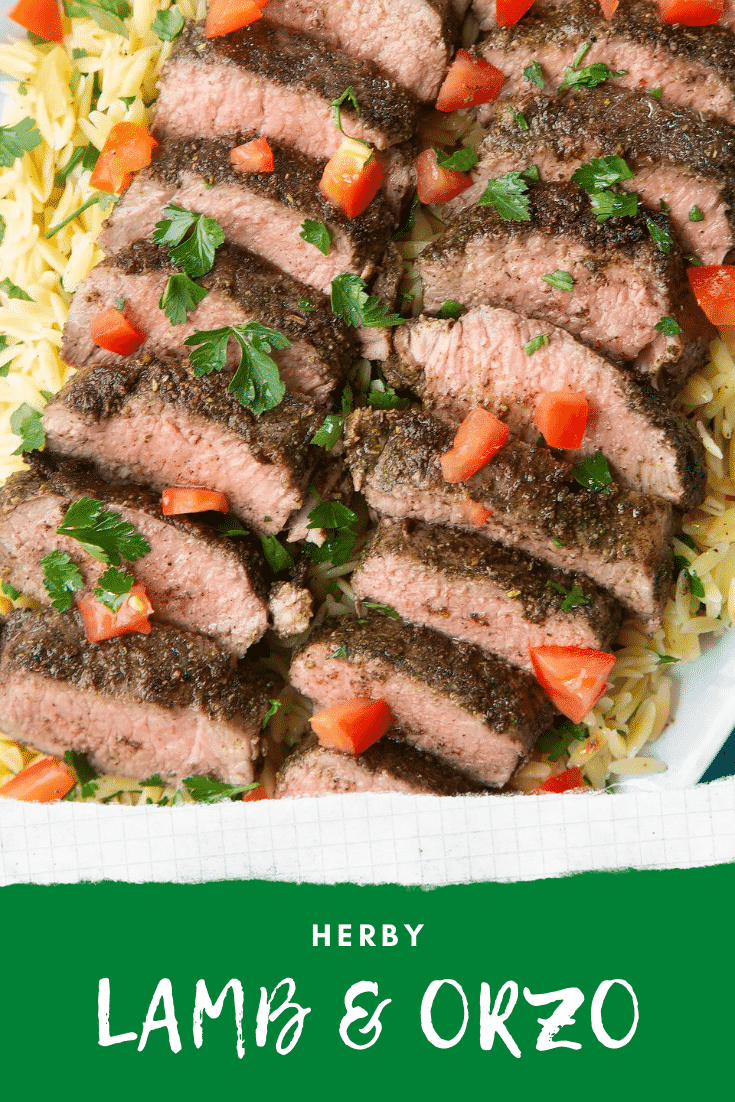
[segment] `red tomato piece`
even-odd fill
[[[391,709],[384,699],[372,700],[368,698],[357,698],[322,710],[312,716],[310,722],[318,737],[319,744],[326,748],[354,755],[362,753],[385,734],[391,725],[392,717]]]
[[[604,17],[608,20],[612,18],[619,5],[619,0],[599,0],[601,9]]]
[[[261,18],[263,14],[262,9],[264,5],[253,0],[211,0],[205,24],[205,37],[210,38],[221,36],[242,28]]]
[[[78,607],[88,641],[97,642],[132,632],[150,633],[151,629],[149,619],[153,609],[143,586],[134,585],[117,612],[113,612],[94,597],[84,597],[79,600]]]
[[[510,26],[515,24],[529,10],[533,3],[533,0],[496,0],[496,21],[499,26]]]
[[[493,512],[479,503],[470,501],[465,504],[465,509],[470,523],[477,527],[481,527],[489,518]]]
[[[260,137],[232,149],[230,153],[230,162],[239,171],[247,173],[261,173],[274,171],[274,155],[266,137]]]
[[[665,24],[679,23],[689,26],[707,26],[718,22],[724,11],[724,0],[659,0],[659,9],[661,22]]]
[[[436,109],[445,112],[471,107],[494,100],[497,96],[505,79],[505,75],[493,65],[481,58],[472,57],[465,49],[459,49],[440,89],[436,103]]]
[[[586,429],[589,413],[589,404],[583,395],[569,392],[545,392],[535,410],[534,420],[546,443],[552,448],[575,449],[580,446]]]
[[[509,434],[509,427],[480,406],[471,411],[460,425],[455,436],[452,448],[440,457],[444,479],[448,482],[453,483],[466,481],[486,464],[507,441]]]
[[[580,723],[604,693],[610,673],[615,663],[615,656],[606,652],[572,646],[545,645],[530,648],[529,652],[536,678],[545,690],[556,708],[575,723]]]
[[[133,172],[150,164],[152,153],[158,144],[141,125],[130,122],[122,122],[113,126],[100,152],[100,156],[90,177],[91,187],[119,194],[130,182]]]
[[[162,515],[174,515],[207,511],[229,512],[229,497],[223,492],[204,489],[181,487],[167,487],[162,492]]]
[[[60,799],[72,789],[77,781],[76,773],[65,761],[55,758],[45,758],[24,769],[0,788],[0,798],[10,798],[30,802],[52,802]]]
[[[262,800],[266,800],[269,798],[265,788],[261,783],[258,787],[242,794],[242,802],[254,802]]]
[[[57,0],[19,0],[8,14],[9,18],[27,30],[49,41],[59,42],[63,41],[63,29],[60,9]]]
[[[420,202],[427,204],[434,204],[447,202],[460,194],[470,186],[472,182],[468,175],[459,171],[438,166],[436,151],[430,148],[421,153],[416,160],[416,186]]]
[[[103,311],[92,320],[90,330],[92,342],[104,349],[123,356],[129,356],[139,348],[145,340],[145,335],[129,322],[123,313],[112,306]]]
[[[697,302],[710,322],[715,325],[735,325],[735,266],[727,265],[710,265],[687,268],[687,274]]]
[[[547,792],[560,793],[587,788],[582,772],[578,767],[573,767],[551,776],[538,787],[534,792]]]
[[[320,192],[348,218],[352,219],[364,211],[376,195],[383,183],[383,171],[371,147],[354,139],[346,138],[327,164],[319,185]]]

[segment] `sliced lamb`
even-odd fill
[[[355,59],[325,43],[261,19],[246,28],[221,37],[206,39],[201,25],[189,24],[178,38],[174,50],[161,75],[154,124],[155,134],[171,137],[219,136],[250,129],[286,145],[292,145],[315,159],[330,158],[344,138],[336,127],[331,104],[350,86],[361,108],[360,118],[348,105],[342,115],[344,131],[383,150],[412,138],[416,127],[417,101],[371,62]]]
[[[144,358],[140,360],[123,360],[117,368],[98,366],[82,368],[45,408],[44,423],[49,449],[65,456],[92,461],[106,479],[141,482],[159,490],[167,486],[213,487],[227,494],[234,514],[261,533],[276,534],[286,523],[291,513],[303,505],[313,464],[308,443],[323,418],[314,406],[287,393],[281,404],[257,418],[226,389],[225,381],[215,374],[196,378],[185,360]]]
[[[479,23],[481,29],[488,29],[496,26],[496,0],[472,0],[472,6],[473,12]],[[732,31],[735,27],[735,3],[731,0],[724,0],[724,10],[716,25]],[[536,14],[554,7],[560,7],[568,2],[568,0],[536,0],[532,10]],[[657,5],[657,0],[647,0],[647,2]]]
[[[604,18],[598,0],[567,0],[559,5],[533,7],[519,23],[508,28],[494,27],[478,45],[483,56],[507,75],[500,97],[513,97],[528,88],[522,72],[533,60],[541,64],[548,91],[554,94],[583,44],[591,44],[578,67],[606,63],[615,73],[614,84],[642,91],[661,87],[663,99],[735,124],[735,40],[730,30],[719,26],[691,27],[680,24],[662,26],[657,5],[644,0],[622,0],[610,22]]]
[[[375,3],[371,0],[276,0],[270,0],[267,10],[268,20],[332,43],[352,55],[372,61],[399,84],[409,89],[422,101],[434,101],[452,54],[459,28],[451,0],[396,0],[388,5]]]
[[[574,479],[571,466],[555,458],[546,448],[535,448],[513,438],[476,474],[465,483],[451,484],[444,480],[439,457],[452,446],[454,429],[426,413],[358,410],[349,417],[346,438],[347,458],[356,487],[378,513],[397,518],[412,518],[477,531],[488,539],[519,548],[565,571],[586,574],[655,627],[659,622],[671,572],[672,511],[669,503],[612,485],[606,492],[592,492]],[[478,530],[470,518],[479,505],[492,512]]]
[[[0,639],[0,725],[7,736],[59,757],[69,748],[85,753],[94,769],[141,779],[157,773],[174,781],[192,774],[211,774],[227,783],[241,784],[253,781],[253,764],[261,749],[261,725],[277,685],[273,676],[266,668],[241,660],[204,637],[153,624],[151,634],[132,633],[98,644],[87,643],[77,614],[25,610],[12,613]]]
[[[513,102],[513,110],[522,114],[528,129],[519,126],[505,101],[492,112],[490,130],[481,147],[479,163],[473,173],[476,183],[444,208],[445,218],[475,203],[482,193],[488,179],[535,164],[543,181],[569,179],[578,166],[593,159],[614,155],[624,157],[635,177],[621,182],[623,188],[637,192],[643,204],[658,210],[662,199],[667,204],[672,224],[683,247],[706,264],[722,264],[735,243],[735,221],[733,176],[735,172],[735,127],[723,122],[703,121],[699,114],[645,94],[605,85],[579,89],[555,96],[528,95]]]
[[[186,338],[196,330],[210,330],[252,320],[277,330],[291,340],[291,347],[272,351],[284,382],[291,391],[324,402],[356,355],[355,341],[345,326],[332,315],[326,297],[246,250],[227,244],[218,249],[211,271],[198,282],[209,292],[182,324],[173,326],[159,304],[170,276],[176,273],[165,249],[148,241],[139,241],[95,267],[81,283],[73,299],[66,324],[61,355],[69,364],[119,364],[121,357],[92,343],[91,321],[104,310],[124,299],[124,316],[146,337],[139,354],[174,352],[181,349]],[[231,351],[234,358],[236,345],[231,342]]]
[[[396,222],[384,198],[380,195],[356,218],[348,219],[322,197],[318,188],[325,164],[284,146],[273,145],[274,171],[263,173],[242,173],[231,166],[228,153],[246,137],[171,140],[165,143],[149,168],[136,174],[132,183],[105,226],[101,244],[110,255],[140,239],[150,238],[166,204],[172,203],[216,219],[230,242],[260,255],[304,283],[328,293],[332,279],[344,272],[353,272],[368,280],[375,274]],[[300,236],[305,217],[326,224],[331,241],[328,257]]]
[[[338,753],[311,742],[300,748],[285,761],[277,778],[275,799],[295,798],[354,793],[385,793],[428,794],[448,796],[484,792],[484,786],[474,783],[467,777],[427,754],[415,749],[404,742],[394,741],[388,734],[359,756]]]
[[[358,697],[387,700],[404,740],[484,784],[496,787],[504,785],[552,719],[552,708],[544,692],[529,674],[485,655],[479,648],[455,642],[430,630],[373,615],[363,622],[343,620],[337,628],[325,627],[316,632],[291,663],[290,679],[297,689],[324,707]]]
[[[685,337],[655,331],[662,317],[673,317],[683,328],[689,324],[682,307],[688,292],[682,252],[674,240],[667,254],[655,246],[647,224],[649,220],[668,233],[671,224],[661,212],[598,221],[587,196],[571,183],[544,183],[529,188],[530,217],[527,221],[505,220],[491,206],[478,206],[459,215],[444,234],[424,249],[416,265],[424,284],[424,307],[430,314],[438,311],[446,300],[457,300],[467,307],[491,303],[562,327],[592,347],[615,359],[633,361],[636,369],[656,383],[682,378],[691,367],[693,355],[701,358],[702,349],[695,341],[683,356]],[[574,284],[571,292],[551,286],[541,278],[558,270],[571,274]]]
[[[0,490],[0,572],[17,590],[43,603],[49,603],[40,560],[53,549],[67,553],[79,569],[87,586],[95,585],[105,568],[82,549],[80,543],[56,533],[70,504],[81,497],[94,498],[132,525],[149,543],[151,551],[128,568],[136,583],[144,586],[154,609],[154,618],[181,628],[209,635],[225,648],[240,656],[265,633],[267,622],[265,566],[259,544],[253,538],[233,540],[221,535],[205,524],[183,516],[162,516],[160,495],[134,485],[114,486],[100,480],[92,469],[82,464],[57,462],[47,453],[34,453],[34,470],[14,474]]]
[[[506,422],[514,434],[533,444],[539,435],[533,415],[544,392],[567,391],[584,395],[591,409],[581,448],[561,453],[572,464],[600,449],[620,484],[690,507],[700,504],[705,492],[704,449],[683,418],[672,410],[660,393],[574,339],[566,331],[505,310],[485,306],[471,309],[457,321],[420,317],[397,329],[393,343],[398,357],[386,364],[385,372],[392,385],[416,390],[427,406],[458,424],[475,406],[484,406]],[[529,356],[523,346],[544,333],[549,340]]]
[[[530,671],[529,647],[550,644],[606,649],[614,637],[620,620],[617,603],[588,580],[562,573],[521,552],[492,543],[479,534],[410,521],[400,523],[383,521],[364,550],[350,584],[359,598],[388,602],[404,619],[467,642]],[[583,591],[585,603],[566,610],[562,607],[577,583]]]

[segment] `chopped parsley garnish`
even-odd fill
[[[81,787],[81,794],[83,798],[94,798],[99,786],[96,782],[99,774],[93,769],[84,753],[68,749],[64,754],[64,759],[76,774],[77,780]]]
[[[545,334],[540,334],[523,344],[523,349],[528,356],[532,355],[542,347],[549,344],[549,337]]]
[[[169,277],[163,294],[158,304],[173,325],[183,324],[187,319],[188,313],[194,310],[208,293],[207,289],[194,282],[186,273],[182,272]]]
[[[604,190],[624,180],[633,178],[633,173],[624,159],[618,156],[610,156],[594,159],[580,166],[572,175],[571,180],[587,192]]]
[[[662,213],[669,214],[670,210],[668,203],[662,198],[659,201],[660,210]]]
[[[593,456],[586,459],[572,469],[572,476],[580,485],[593,492],[604,492],[612,483],[612,477],[606,459],[599,450]]]
[[[389,313],[388,308],[375,297],[367,294],[364,280],[356,274],[344,273],[333,280],[331,284],[331,307],[333,314],[341,319],[345,324],[355,327],[371,327],[396,326],[404,323],[405,319],[396,314]]]
[[[300,237],[307,242],[313,245],[325,256],[329,255],[331,248],[331,238],[327,227],[325,223],[308,218],[305,218],[301,226]]]
[[[24,118],[12,126],[0,126],[0,166],[7,169],[26,152],[34,150],[41,142],[41,136],[33,119],[29,118]]]
[[[115,299],[115,309],[120,312],[122,312],[125,306],[126,301],[123,297],[119,297]]]
[[[45,434],[42,421],[42,413],[24,402],[14,411],[10,418],[10,427],[12,432],[21,438],[21,444],[12,454],[16,455],[26,452],[39,449],[45,444]]]
[[[310,442],[315,445],[323,448],[327,451],[331,451],[338,441],[341,439],[344,419],[340,414],[332,413],[327,415],[321,425],[312,438]]]
[[[545,89],[545,81],[540,63],[536,61],[532,61],[523,71],[523,76],[526,81],[533,84],[541,90]]]
[[[82,588],[84,584],[83,578],[79,570],[67,554],[55,549],[40,560],[40,564],[43,570],[43,581],[53,606],[56,610],[62,612],[70,610],[73,602],[72,594]]]
[[[205,776],[193,775],[184,779],[183,783],[189,795],[195,802],[212,804],[229,800],[260,787],[257,782],[237,786],[217,781]]]
[[[364,601],[362,602],[363,607],[380,612],[392,619],[396,620],[400,620],[401,616],[395,609],[390,606],[370,601]]]
[[[570,292],[573,290],[575,281],[568,271],[557,270],[552,273],[542,276],[542,280],[554,288]]]
[[[95,560],[118,567],[123,559],[132,562],[150,552],[150,546],[143,536],[139,535],[132,524],[121,520],[120,514],[112,510],[105,509],[101,501],[87,497],[82,497],[73,502],[68,508],[61,524],[57,529],[58,534],[76,540]]]
[[[647,93],[650,96],[657,99],[661,99],[662,95],[662,89],[660,86],[648,90]]]
[[[443,303],[437,315],[440,319],[452,319],[456,320],[460,318],[466,309],[462,304],[455,300],[448,300]]]
[[[701,600],[705,599],[705,590],[702,582],[697,572],[689,567],[689,560],[680,555],[675,555],[674,560],[676,571],[683,573],[688,583],[691,594]]]
[[[290,341],[280,333],[257,322],[245,322],[215,330],[194,332],[184,343],[193,347],[190,358],[194,374],[199,376],[222,370],[226,365],[228,343],[232,337],[240,346],[241,354],[237,370],[229,383],[229,389],[242,405],[250,409],[256,416],[279,405],[285,394],[285,385],[281,379],[277,364],[270,355],[273,348],[282,349],[290,347]]]
[[[294,565],[294,561],[292,556],[288,549],[274,536],[269,536],[263,535],[261,539],[264,555],[273,572],[277,574],[285,569]]]
[[[303,298],[298,301],[297,308],[298,310],[304,312],[315,312],[316,308],[307,298]]]
[[[127,39],[128,31],[123,21],[131,16],[131,8],[127,0],[98,0],[94,2],[90,0],[63,0],[63,5],[66,15],[70,17],[87,18],[93,19],[101,29],[106,30],[114,34],[118,34]]]
[[[674,319],[668,316],[663,316],[660,321],[654,326],[655,330],[666,335],[678,335],[682,334],[683,330]]]
[[[103,210],[115,203],[119,200],[120,197],[104,191],[98,191],[88,199],[78,208],[61,222],[54,225],[44,235],[46,239],[50,239],[63,229],[71,222],[93,206],[100,205]]]
[[[528,121],[523,113],[519,111],[515,112],[511,107],[512,116],[514,121],[521,130],[528,131],[529,127]]]
[[[161,41],[172,41],[180,34],[184,27],[185,21],[183,16],[177,7],[173,7],[168,10],[158,12],[151,25],[151,29],[158,37]]]
[[[114,567],[110,567],[102,574],[94,591],[95,598],[112,612],[117,612],[124,602],[134,583],[133,575],[121,572]]]
[[[627,71],[612,71],[605,62],[599,62],[582,68],[570,67],[565,68],[564,79],[560,85],[560,89],[575,87],[595,87],[607,80],[620,75],[626,75]]]
[[[343,106],[347,101],[351,105],[357,116],[361,117],[361,110],[352,86],[348,86],[338,98],[333,101],[330,105],[334,110],[335,116],[335,126],[340,132],[344,134],[341,118],[341,111]]]
[[[140,787],[157,787],[166,788],[167,782],[161,778],[160,774],[154,774],[146,779],[139,782]]]
[[[678,541],[682,543],[686,546],[693,550],[697,550],[694,540],[687,534],[683,532],[679,532],[675,537]]]
[[[528,188],[519,172],[511,172],[489,180],[484,192],[478,201],[478,206],[493,206],[504,220],[530,221],[530,204],[527,194]]]
[[[305,542],[304,549],[309,558],[314,562],[330,562],[335,566],[344,565],[350,559],[357,536],[358,517],[353,511],[339,501],[325,501],[311,490],[318,503],[309,514],[308,525],[309,529],[322,528],[330,532],[321,547],[310,541]]]
[[[596,215],[598,223],[603,223],[611,217],[623,217],[637,215],[638,207],[637,192],[627,192],[619,193],[611,191],[589,192],[589,197],[592,208]]]
[[[346,644],[343,644],[338,648],[331,654],[327,656],[328,659],[347,658],[348,656],[348,649]]]
[[[0,582],[0,587],[5,595],[15,602],[21,595],[20,591],[16,589],[11,584],[6,581]]]
[[[589,605],[591,601],[591,596],[585,594],[578,582],[574,582],[571,590],[569,590],[561,584],[553,581],[548,581],[545,585],[554,589],[565,597],[561,605],[561,611],[569,611],[578,607]]]
[[[200,277],[212,269],[216,249],[224,243],[225,237],[224,232],[216,220],[180,207],[174,204],[169,204],[163,209],[164,219],[156,224],[153,235],[153,242],[169,249],[172,263],[193,278]]]
[[[249,536],[249,530],[243,528],[241,523],[237,517],[231,514],[227,514],[215,523],[216,530],[221,534],[229,537],[244,536]]]
[[[476,146],[469,145],[449,155],[445,154],[440,149],[435,149],[437,167],[458,171],[467,172],[477,163],[478,157],[478,150]]]
[[[72,170],[83,160],[85,153],[85,147],[79,146],[72,154],[69,159],[63,167],[59,169],[56,175],[56,182],[58,186],[62,186],[66,181]]]
[[[690,222],[699,222],[703,220],[705,216],[701,209],[696,205],[695,205],[690,209],[688,217]]]
[[[703,266],[703,261],[693,254],[685,254],[685,258],[691,266]]]
[[[546,755],[550,761],[555,762],[567,751],[572,742],[584,740],[589,735],[589,728],[583,723],[574,724],[571,720],[566,720],[560,727],[545,732],[537,742],[537,749]]]
[[[662,655],[657,655],[657,665],[662,665],[680,661],[680,659],[674,656],[664,654]]]
[[[539,182],[540,178],[539,168],[535,164],[531,164],[521,173],[522,177],[532,182]]]
[[[261,724],[261,728],[265,728],[270,720],[280,709],[283,705],[283,701],[276,699],[270,699],[269,704],[270,706],[263,719]]]
[[[419,201],[418,193],[414,192],[409,209],[407,213],[405,221],[393,235],[392,240],[397,241],[402,240],[409,237],[415,223],[415,216]]]
[[[0,282],[0,291],[4,292],[11,299],[26,301],[33,301],[32,297],[24,290],[14,283],[7,277]]]
[[[672,238],[666,228],[659,226],[652,218],[646,218],[646,224],[652,239],[654,243],[661,252],[669,255],[673,242]]]
[[[373,382],[367,394],[367,401],[370,406],[375,409],[386,410],[403,410],[407,408],[410,403],[409,399],[401,398],[391,386],[381,377],[382,389]]]

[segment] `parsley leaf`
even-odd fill
[[[261,728],[264,729],[267,725],[269,721],[280,709],[283,705],[283,701],[276,699],[270,699],[269,704],[270,706],[263,719],[261,724]]]
[[[139,782],[140,787],[159,787],[166,788],[167,782],[160,777],[160,774],[154,774],[146,779]]]
[[[523,344],[523,348],[527,355],[531,356],[542,347],[549,344],[549,337],[545,334],[540,334]]]
[[[591,601],[591,596],[585,594],[578,582],[574,582],[571,590],[566,589],[562,584],[551,581],[547,581],[546,586],[554,589],[565,597],[561,605],[561,611],[569,611],[578,607],[589,605]]]
[[[300,238],[313,245],[325,256],[329,255],[331,248],[331,239],[328,228],[325,223],[308,218],[305,218],[301,227]]]
[[[512,118],[521,130],[525,131],[529,131],[529,124],[524,114],[520,111],[514,112],[511,107]]]
[[[691,266],[702,266],[703,262],[697,257],[693,254],[685,254],[685,258]]]
[[[68,749],[64,754],[65,761],[69,764],[76,774],[78,782],[81,786],[81,794],[84,799],[94,797],[99,787],[97,783],[98,773],[93,769],[84,753]]]
[[[131,15],[131,8],[127,0],[98,0],[94,2],[90,0],[63,0],[63,5],[66,15],[70,17],[89,18],[93,19],[101,29],[120,35],[127,39],[128,31],[123,21]]]
[[[304,544],[304,548],[309,558],[315,562],[330,562],[335,566],[343,565],[350,559],[357,536],[358,517],[352,510],[338,501],[324,501],[316,495],[318,503],[309,515],[308,528],[326,528],[330,533],[321,547],[309,541]]]
[[[334,110],[335,116],[335,126],[341,133],[345,133],[342,126],[341,115],[341,109],[346,102],[349,102],[358,117],[361,117],[361,110],[353,88],[349,85],[338,98],[333,101],[330,105]]]
[[[478,206],[493,206],[504,220],[530,221],[530,204],[527,195],[528,189],[519,172],[511,172],[489,180],[484,192],[478,201]]]
[[[400,620],[401,616],[395,609],[390,606],[370,601],[362,601],[362,606],[382,613],[388,617],[395,620]]]
[[[156,223],[152,238],[153,242],[171,249],[181,243],[186,235],[194,226],[199,216],[194,212],[174,204],[169,204],[163,209],[164,219]]]
[[[0,587],[7,597],[8,596],[12,601],[16,601],[21,595],[20,591],[16,589],[6,581],[3,580],[0,584]]]
[[[443,303],[437,315],[440,319],[452,319],[456,320],[460,318],[466,309],[463,305],[455,300],[448,300]]]
[[[534,164],[530,164],[521,174],[522,177],[532,182],[539,182],[540,178],[539,168]]]
[[[547,756],[550,761],[555,762],[567,751],[572,742],[588,738],[589,728],[583,723],[574,724],[571,720],[566,720],[560,727],[545,732],[537,742],[536,748]]]
[[[72,594],[84,586],[83,576],[68,554],[55,549],[40,560],[40,564],[43,569],[43,581],[54,608],[58,611],[62,612],[70,610],[72,606]]]
[[[655,330],[666,335],[678,335],[682,334],[683,330],[674,319],[668,316],[663,316],[660,321],[654,326]]]
[[[229,389],[243,406],[250,409],[257,416],[279,405],[285,394],[285,385],[281,379],[277,364],[270,355],[273,348],[282,349],[290,347],[290,341],[280,333],[257,322],[246,322],[216,330],[194,332],[184,343],[195,347],[189,356],[195,375],[209,374],[213,371],[221,371],[226,364],[228,342],[232,336],[239,344],[241,352],[239,365],[229,384]]]
[[[593,492],[604,492],[612,483],[612,479],[606,459],[598,450],[593,456],[586,459],[572,469],[572,476],[580,485]]]
[[[68,508],[61,524],[57,529],[57,533],[75,540],[96,560],[108,564],[119,566],[122,559],[134,561],[150,552],[150,547],[144,537],[136,533],[134,526],[128,522],[122,521],[119,513],[104,509],[101,501],[87,497],[82,497],[73,502]]]
[[[299,311],[311,313],[311,312],[315,312],[316,308],[308,299],[303,298],[298,301],[297,308]]]
[[[660,86],[648,90],[647,93],[650,96],[657,99],[661,99],[662,95],[662,89]]]
[[[384,410],[402,410],[407,408],[410,403],[409,399],[399,397],[394,389],[381,377],[381,381],[384,389],[380,389],[373,381],[367,395],[367,399],[368,405],[375,409]]]
[[[343,644],[338,648],[331,654],[327,656],[327,659],[348,658],[348,648],[346,644]]]
[[[261,786],[256,782],[237,786],[216,781],[206,776],[193,775],[184,779],[183,783],[188,793],[195,802],[212,804],[232,799],[237,796],[250,791]]]
[[[294,565],[293,557],[287,548],[274,536],[262,536],[261,540],[264,554],[267,561],[273,572],[277,574],[283,570]]]
[[[637,214],[638,208],[637,192],[625,192],[621,193],[610,191],[601,191],[599,192],[590,192],[589,197],[593,210],[597,216],[597,223],[603,223],[611,217],[633,216]]]
[[[624,180],[633,178],[633,173],[624,159],[618,156],[609,156],[591,160],[587,163],[580,166],[572,175],[571,180],[587,192],[604,190]]]
[[[564,72],[564,79],[559,87],[562,89],[574,87],[594,87],[611,78],[622,75],[626,75],[627,71],[612,71],[605,62],[599,62],[583,68],[567,67]]]
[[[165,313],[172,325],[178,325],[185,322],[190,311],[194,310],[208,293],[207,289],[194,282],[186,273],[177,273],[169,277],[163,294],[158,305]]]
[[[172,41],[180,34],[184,27],[185,21],[183,16],[177,7],[174,6],[168,10],[158,12],[151,25],[151,30],[163,41]]]
[[[321,425],[312,438],[310,442],[315,445],[324,448],[327,452],[331,451],[338,441],[341,439],[344,422],[344,417],[339,414],[332,413],[327,415]]]
[[[118,611],[124,602],[134,583],[133,575],[124,573],[110,566],[101,576],[97,585],[94,590],[95,597],[107,608],[114,613]]]
[[[690,222],[698,222],[703,220],[705,216],[701,209],[696,205],[694,205],[689,212],[688,218]]]
[[[215,526],[219,534],[229,537],[242,536],[249,536],[249,531],[243,528],[241,523],[238,518],[231,514],[228,514],[216,521]]]
[[[95,205],[100,205],[104,211],[109,206],[110,206],[118,201],[120,197],[104,191],[98,191],[88,199],[78,208],[61,222],[54,225],[44,235],[46,239],[50,239],[63,229],[72,221],[78,217],[88,209]]]
[[[680,659],[674,656],[668,655],[657,655],[657,665],[662,665],[671,663],[679,661]]]
[[[691,569],[687,560],[682,556],[675,556],[675,564],[680,567],[681,572],[684,574],[688,582],[691,594],[701,600],[705,598],[705,590],[701,580],[696,571]]]
[[[542,276],[542,280],[554,288],[571,292],[574,287],[574,280],[570,273],[562,270],[556,270],[555,272]]]
[[[175,205],[170,203],[163,210],[164,218],[155,225],[152,241],[169,249],[172,262],[193,279],[203,275],[212,268],[216,249],[224,243],[224,233],[216,220]]]
[[[24,290],[12,282],[9,278],[5,278],[0,283],[0,291],[4,292],[11,299],[26,301],[33,301],[32,297]]]
[[[7,169],[26,152],[34,150],[41,142],[41,136],[33,119],[29,118],[24,118],[12,126],[0,126],[0,166]]]
[[[646,224],[652,239],[654,243],[661,252],[669,255],[673,242],[672,238],[666,228],[659,226],[652,218],[646,218]]]
[[[341,400],[341,408],[343,416],[347,417],[352,412],[353,406],[353,394],[352,387],[348,380],[344,387]]]
[[[415,223],[415,216],[419,201],[418,193],[414,192],[404,223],[393,233],[392,241],[398,241],[409,237]]]
[[[364,280],[356,274],[344,273],[333,280],[331,284],[331,311],[346,324],[355,327],[369,327],[396,326],[404,323],[404,319],[398,315],[389,313],[388,308],[375,297],[367,294]]]
[[[466,172],[470,170],[477,162],[478,158],[478,147],[469,145],[448,156],[436,148],[436,157],[436,162],[438,167],[457,171]]]
[[[42,413],[24,402],[12,414],[10,420],[10,427],[12,432],[21,438],[21,444],[12,454],[16,455],[41,448],[45,442],[45,434],[42,422]]]
[[[526,81],[533,84],[541,90],[545,89],[545,81],[540,63],[536,61],[532,61],[523,71],[523,76]]]
[[[64,166],[57,171],[55,183],[59,186],[63,186],[74,167],[83,160],[85,153],[85,147],[79,146],[72,154]]]

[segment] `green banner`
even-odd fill
[[[5,1096],[24,1098],[55,1092],[79,1099],[198,1099],[221,1095],[376,1102],[403,1098],[506,1097],[561,1099],[667,1098],[728,1097],[731,1088],[734,865],[689,870],[588,874],[552,881],[454,886],[426,891],[392,886],[317,886],[260,882],[223,882],[200,885],[116,884],[6,887],[2,893],[6,932],[3,974],[2,1026]]]

